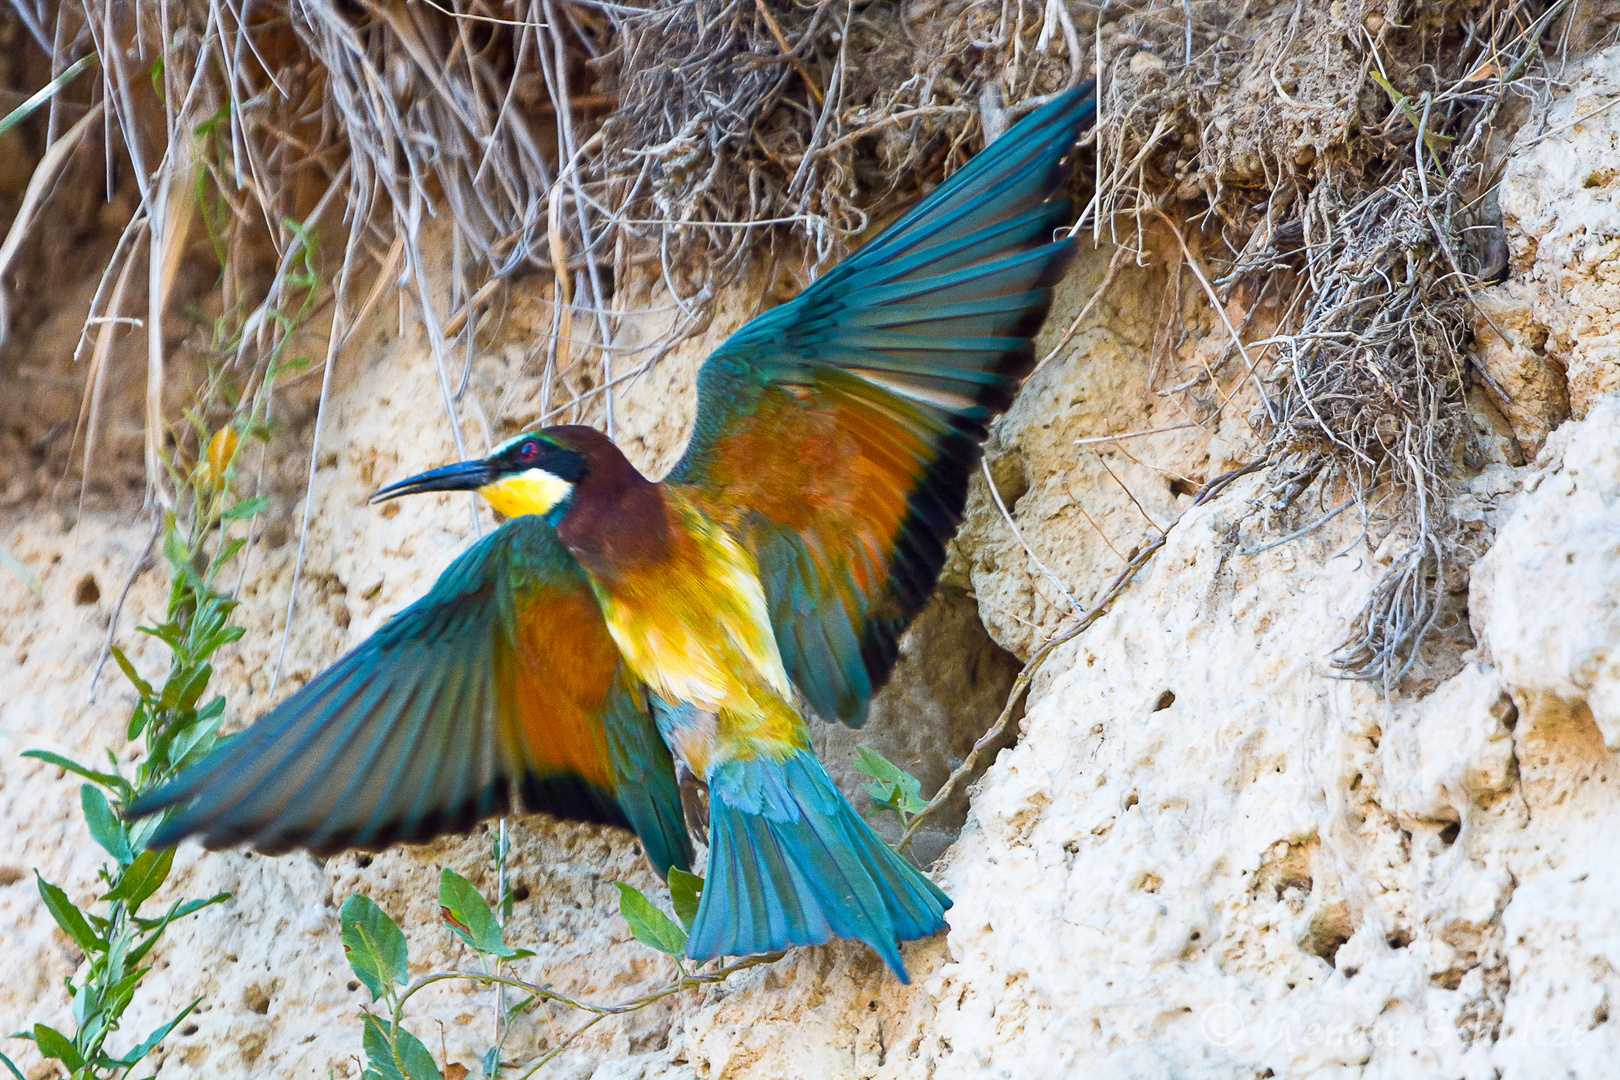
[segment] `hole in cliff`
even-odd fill
[[[857,731],[836,723],[811,723],[813,744],[835,782],[855,807],[871,805],[863,787],[869,780],[854,767],[856,747],[866,747],[916,776],[924,796],[932,796],[965,760],[1006,709],[1008,697],[1022,663],[994,642],[981,621],[978,604],[964,589],[948,583],[941,587],[901,640],[899,658],[888,685],[872,700],[868,722]],[[970,787],[995,763],[1000,752],[1016,744],[1023,706],[1020,701],[1008,715],[1005,729],[978,753],[975,767],[959,781],[950,799],[924,822],[911,848],[925,867],[954,841],[967,817]],[[900,827],[892,814],[874,818],[870,824],[890,843],[898,841]]]
[[[1460,822],[1451,822],[1443,827],[1438,834],[1441,842],[1444,846],[1449,847],[1455,843],[1460,833]]]
[[[183,1036],[190,1036],[196,1034],[199,1029],[198,1025],[194,1024],[188,1024],[181,1028],[179,1033]]]
[[[1174,692],[1170,690],[1165,690],[1158,696],[1153,709],[1154,712],[1162,711],[1169,708],[1176,701],[1176,696]]]
[[[74,597],[76,605],[83,606],[97,603],[101,595],[99,586],[93,574],[86,574],[77,584]]]
[[[1258,868],[1250,887],[1253,896],[1259,897],[1268,891],[1274,901],[1282,901],[1286,896],[1291,898],[1291,903],[1300,902],[1311,894],[1314,888],[1312,858],[1320,843],[1314,834],[1293,840],[1282,840],[1273,844]]]
[[[1169,486],[1172,496],[1184,496],[1195,497],[1202,486],[1183,477],[1174,477],[1169,482]]]
[[[1449,991],[1458,989],[1466,972],[1464,968],[1454,968],[1431,975],[1430,984]]]
[[[1128,810],[1133,807],[1139,805],[1139,796],[1133,791],[1125,800],[1123,809]]]
[[[1028,492],[1030,484],[1026,465],[1022,455],[1014,451],[1001,455],[989,464],[990,475],[994,482],[996,491],[1009,513],[1015,511],[1017,502]]]
[[[1324,908],[1313,917],[1305,936],[1299,943],[1302,950],[1318,957],[1331,966],[1336,966],[1336,958],[1340,949],[1354,932],[1348,907],[1343,901]]]
[[[373,855],[365,853],[361,853],[356,856],[356,864],[358,868],[363,869],[369,868],[373,862]]]
[[[361,984],[357,981],[351,980],[346,983],[348,991],[353,992],[359,990]]]
[[[531,894],[529,887],[523,883],[517,883],[512,890],[512,896],[514,900],[519,902],[527,900]]]
[[[243,1004],[252,1012],[259,1015],[264,1015],[268,1013],[271,1001],[270,994],[261,986],[257,984],[249,985],[244,991],[242,998]]]
[[[1398,928],[1386,937],[1386,943],[1392,950],[1396,950],[1405,948],[1410,944],[1411,940],[1410,934],[1404,929]]]

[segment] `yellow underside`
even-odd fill
[[[676,544],[672,558],[607,584],[595,583],[608,628],[633,672],[669,702],[693,704],[718,719],[682,735],[676,749],[696,775],[706,777],[714,764],[739,758],[774,757],[808,744],[804,723],[788,703],[792,692],[770,623],[755,560],[728,533],[692,507],[677,504],[687,543]]]

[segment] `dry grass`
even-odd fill
[[[1139,39],[1158,44],[1157,57],[1181,44],[1193,61],[1174,74],[1156,63],[1127,64],[1107,91],[1098,223],[1120,228],[1156,215],[1181,239],[1180,219],[1202,221],[1198,244],[1180,251],[1232,337],[1206,381],[1218,390],[1225,365],[1241,362],[1259,405],[1250,422],[1267,440],[1271,481],[1249,509],[1281,525],[1306,490],[1345,491],[1349,500],[1283,540],[1307,533],[1353,504],[1360,508],[1369,550],[1390,542],[1394,555],[1332,662],[1345,677],[1378,680],[1391,692],[1419,659],[1423,643],[1447,614],[1447,592],[1468,552],[1459,549],[1449,511],[1466,385],[1486,376],[1470,369],[1467,352],[1473,288],[1502,268],[1463,238],[1472,227],[1490,234],[1495,124],[1514,96],[1542,93],[1543,41],[1566,6],[1493,2],[1446,5],[1284,5],[1253,18],[1185,22],[1181,37],[1143,13],[1133,27]],[[1278,313],[1267,337],[1245,341],[1227,312],[1234,307],[1253,315],[1265,307]],[[1217,393],[1199,402],[1205,415],[1231,403]]]
[[[221,320],[235,327],[226,362],[248,392],[263,380],[288,331],[297,256],[315,229],[325,230],[322,303],[332,314],[322,387],[353,326],[395,280],[416,298],[436,362],[443,407],[459,442],[467,374],[511,281],[535,273],[551,281],[552,333],[538,346],[544,420],[564,414],[614,427],[612,393],[709,320],[713,296],[753,264],[809,276],[1045,95],[1099,74],[1101,108],[1082,226],[1144,258],[1148,233],[1162,220],[1231,341],[1200,382],[1178,389],[1198,416],[1248,401],[1271,450],[1272,492],[1253,509],[1284,511],[1310,486],[1348,485],[1376,539],[1393,532],[1405,547],[1338,660],[1345,674],[1396,681],[1436,618],[1451,538],[1445,510],[1463,389],[1470,284],[1485,274],[1462,237],[1487,219],[1491,125],[1506,101],[1542,87],[1543,51],[1572,35],[1560,3],[1476,0],[1263,3],[1259,0],[931,0],[858,6],[845,0],[442,0],[185,0],[135,6],[95,0],[17,0],[23,42],[60,69],[87,53],[107,58],[94,88],[84,79],[52,101],[45,142],[55,144],[90,107],[105,107],[105,183],[135,189],[80,346],[92,363],[81,418],[83,452],[94,446],[110,336],[138,318],[148,339],[148,461],[164,435],[162,314],[173,309],[187,240],[204,227],[220,260]],[[616,346],[625,285],[641,267],[657,267],[681,314],[664,338],[633,352]],[[147,283],[144,312],[128,283],[142,269]],[[165,478],[149,466],[150,489],[164,502]],[[40,222],[16,222],[8,251]]]

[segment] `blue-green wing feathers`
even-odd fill
[[[691,856],[670,756],[653,727],[643,687],[626,671],[580,570],[544,520],[515,520],[475,545],[448,568],[428,595],[390,620],[378,632],[191,770],[128,808],[137,817],[180,806],[153,838],[159,847],[196,834],[212,849],[246,842],[271,854],[299,846],[320,853],[428,840],[509,808],[515,790],[526,809],[565,818],[631,827],[640,835],[657,869],[689,868]]]
[[[1053,285],[1067,266],[1073,242],[1054,240],[1054,232],[1071,220],[1072,206],[1056,193],[1067,177],[1075,143],[1095,113],[1089,85],[1064,93],[1020,122],[887,229],[793,300],[751,321],[716,351],[699,373],[699,409],[687,453],[667,478],[705,498],[749,546],[760,564],[779,648],[791,678],[822,717],[858,726],[898,656],[898,637],[930,596],[959,520],[989,421],[1007,406],[1034,362],[1032,339],[1050,309]]]

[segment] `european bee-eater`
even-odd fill
[[[558,426],[512,438],[485,458],[436,469],[378,491],[377,500],[426,491],[477,490],[510,521],[457,559],[429,592],[347,656],[173,783],[129,808],[135,816],[186,803],[155,837],[163,845],[196,833],[212,848],[247,841],[270,853],[300,846],[319,852],[424,840],[498,811],[516,787],[528,809],[634,828],[661,874],[692,859],[671,755],[709,788],[709,873],[686,951],[694,959],[759,953],[839,938],[864,940],[906,981],[898,943],[941,931],[949,898],[880,840],[832,785],[790,700],[795,686],[819,716],[858,727],[896,660],[898,637],[930,595],[961,513],[989,420],[1007,406],[1033,362],[1033,341],[1072,249],[1053,235],[1073,213],[1058,191],[1094,107],[1085,86],[1062,94],[1020,122],[871,242],[789,302],[749,322],[701,367],[695,428],[682,461],[659,483],[645,478],[606,436],[588,427]]]

